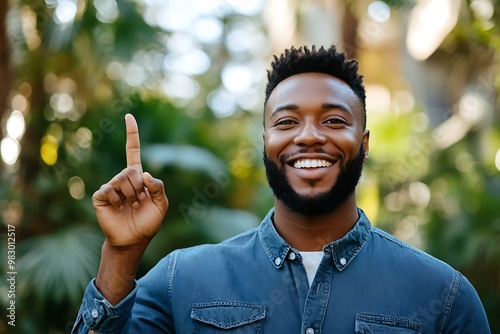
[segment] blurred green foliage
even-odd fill
[[[118,1],[119,17],[103,23],[93,2],[79,1],[75,22],[65,26],[54,22],[55,2],[22,0],[12,5],[9,23],[12,46],[12,97],[18,93],[30,101],[24,114],[28,125],[21,142],[22,150],[18,164],[2,170],[0,182],[1,225],[15,223],[17,243],[17,333],[67,333],[74,321],[85,286],[97,271],[102,237],[91,206],[91,194],[125,166],[125,130],[123,116],[132,112],[139,122],[144,168],[164,181],[171,205],[164,224],[149,248],[139,269],[139,277],[171,250],[200,243],[215,242],[257,225],[272,204],[272,195],[267,186],[261,162],[261,114],[241,109],[230,117],[217,118],[207,104],[207,96],[219,87],[221,67],[233,57],[225,42],[201,46],[213,60],[205,74],[194,76],[200,87],[197,97],[188,102],[166,97],[159,87],[166,74],[158,71],[157,58],[170,52],[165,42],[172,33],[146,23],[138,2]],[[500,223],[499,217],[500,189],[499,171],[494,165],[495,153],[500,147],[499,116],[495,115],[485,127],[472,130],[456,144],[446,149],[437,149],[430,130],[415,126],[426,114],[418,107],[413,112],[402,114],[391,113],[371,121],[372,152],[360,190],[360,202],[374,205],[374,222],[379,226],[421,247],[465,273],[477,289],[487,309],[493,332],[500,331]],[[471,50],[500,51],[498,25],[484,27],[475,21],[472,33],[459,24],[443,46],[454,45],[467,58]],[[109,64],[140,63],[144,71],[135,75],[146,78],[138,88],[110,76]],[[259,17],[242,15],[228,10],[221,15],[226,37],[232,25],[250,20],[259,23]],[[69,114],[61,115],[53,106],[58,95],[63,93],[72,96],[74,108]],[[44,146],[46,158],[57,152],[57,159],[49,164],[40,155]],[[7,330],[6,318],[1,318],[0,332]],[[386,1],[393,6],[404,7],[403,1]],[[1,293],[0,304],[5,307],[7,293]],[[5,260],[6,247],[1,246],[0,255]],[[490,64],[498,67],[498,56]],[[497,0],[494,15],[499,13]],[[0,278],[5,282],[5,269]],[[367,191],[375,183],[374,191]]]

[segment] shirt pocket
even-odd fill
[[[254,304],[245,302],[227,301],[214,301],[212,302],[196,303],[192,305],[191,318],[195,320],[195,333],[202,333],[206,334],[215,333],[237,333],[239,334],[262,333],[262,323],[265,316],[266,309],[265,305]]]
[[[358,313],[356,315],[355,334],[421,334],[423,331],[423,325],[419,322],[415,320],[403,317],[376,314]]]

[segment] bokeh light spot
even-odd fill
[[[192,28],[192,32],[195,38],[201,42],[209,44],[216,43],[219,41],[223,33],[223,26],[222,22],[218,19],[214,17],[206,17],[200,19],[196,21]]]
[[[61,113],[66,113],[70,111],[73,107],[73,99],[69,94],[63,93],[56,93],[51,96],[50,101],[50,106],[55,110]]]
[[[73,22],[76,16],[77,12],[77,6],[75,2],[73,1],[65,0],[61,0],[57,5],[54,15],[54,21],[58,24],[63,25],[68,24]]]
[[[6,125],[6,129],[8,136],[18,140],[22,137],[26,129],[26,127],[25,120],[23,115],[20,111],[16,110],[14,110],[11,114],[7,120]]]
[[[83,148],[88,148],[91,146],[92,140],[92,133],[89,129],[85,127],[82,127],[77,130],[76,134],[76,138],[79,146]]]
[[[171,53],[166,56],[164,62],[164,66],[168,71],[180,73],[190,75],[200,75],[206,72],[209,68],[211,64],[211,61],[209,57],[206,53],[199,49],[192,49],[187,52],[181,54],[177,54]]]
[[[493,15],[495,10],[493,5],[491,1],[487,0],[475,0],[470,3],[470,7],[474,12],[475,14],[479,16],[483,19],[486,20],[490,19]]]
[[[500,149],[498,149],[498,150],[495,157],[495,165],[498,171],[500,171]]]
[[[80,200],[84,198],[85,194],[85,184],[81,177],[76,176],[72,176],[68,181],[68,186],[69,192],[72,197],[77,200]]]
[[[54,137],[50,135],[46,135],[42,140],[42,144],[40,150],[40,154],[43,161],[46,165],[50,166],[54,165],[57,161],[58,157],[58,148],[57,139]]]
[[[368,11],[368,16],[373,20],[380,23],[384,23],[384,22],[388,21],[391,15],[391,11],[389,5],[386,3],[382,1],[374,1],[369,4],[367,11]]]
[[[18,141],[10,137],[4,137],[0,143],[0,148],[2,160],[8,165],[12,165],[16,163],[18,158],[20,154],[21,149],[20,145]]]
[[[409,187],[409,196],[413,203],[419,207],[426,207],[430,201],[431,197],[431,192],[429,186],[424,183],[420,182],[413,182]]]
[[[209,106],[212,110],[215,116],[223,118],[228,117],[232,115],[236,112],[237,108],[237,103],[234,94],[229,93],[226,89],[219,89],[214,91],[209,94],[207,98],[207,102]]]
[[[238,64],[228,64],[223,68],[221,76],[223,84],[226,90],[232,93],[239,94],[245,93],[247,91],[252,87],[253,81],[251,69],[246,66]]]
[[[12,97],[11,101],[11,105],[12,109],[14,109],[18,110],[22,112],[27,110],[29,104],[27,98],[20,94],[16,94]]]

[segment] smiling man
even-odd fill
[[[267,178],[275,196],[274,206],[258,227],[216,245],[204,245],[175,251],[165,257],[144,277],[136,282],[134,275],[145,249],[158,230],[169,205],[161,181],[142,171],[137,124],[131,115],[127,115],[127,167],[94,194],[93,203],[99,223],[106,238],[102,249],[101,264],[96,278],[88,285],[73,332],[79,333],[201,333],[490,333],[486,315],[475,290],[464,276],[446,264],[370,225],[369,219],[357,205],[355,191],[369,152],[369,132],[366,128],[365,92],[356,60],[349,60],[333,46],[328,49],[290,48],[272,63],[266,90],[264,114],[264,160]]]

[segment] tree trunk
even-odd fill
[[[6,22],[9,5],[9,0],[2,0],[0,3],[0,120],[2,119],[5,112],[8,106],[8,101],[7,101],[10,88],[10,70],[9,63],[10,49],[10,45],[7,33],[7,22]]]
[[[358,49],[356,35],[357,37],[358,25],[358,20],[354,13],[353,13],[350,5],[346,3],[344,13],[342,24],[342,44],[344,48],[347,58],[356,58]]]

